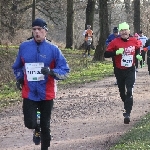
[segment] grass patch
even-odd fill
[[[17,87],[14,87],[15,83],[16,82],[12,81],[8,83],[1,83],[0,90],[0,111],[3,107],[4,108],[12,104],[21,100],[21,96],[20,92],[15,88]]]
[[[84,50],[77,50],[64,49],[62,52],[66,58],[71,70],[69,76],[66,80],[60,81],[58,83],[58,88],[66,87],[75,86],[75,85],[98,80],[102,79],[102,78],[113,74],[113,72],[112,61],[96,62],[92,62],[92,58],[87,58],[89,57],[84,58],[83,55]],[[0,77],[0,109],[1,109],[5,106],[10,106],[8,105],[16,102],[21,101],[21,92],[16,89],[15,78],[13,74],[13,70],[11,68],[16,57],[16,55],[18,51],[17,49],[1,49],[0,52],[0,65],[2,69],[1,68]],[[93,56],[94,52],[95,51],[91,50],[91,55]]]
[[[113,71],[112,64],[111,62],[94,62],[90,61],[87,63],[87,67],[86,65],[81,67],[81,66],[78,65],[76,69],[72,69],[70,66],[71,70],[69,77],[66,80],[62,81],[60,81],[59,85],[76,84],[88,82],[99,80],[107,76],[112,75]]]
[[[129,132],[122,136],[122,137],[117,144],[110,149],[111,150],[150,150],[150,113],[149,113],[141,119]]]

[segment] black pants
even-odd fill
[[[138,60],[139,59],[135,58],[135,66],[137,70],[138,68]]]
[[[92,44],[89,45],[86,40],[85,42],[85,55],[88,51],[88,55],[90,55],[91,45]]]
[[[148,50],[147,53],[147,62],[149,74],[150,76],[150,50]]]
[[[142,49],[141,54],[143,60],[143,64],[145,61],[145,56],[146,52],[143,50]]]
[[[149,74],[150,74],[150,56],[147,56],[147,62]]]
[[[114,71],[114,75],[115,74],[116,68],[115,60],[113,56],[112,58]]]
[[[38,102],[27,99],[23,99],[23,107],[24,121],[25,127],[27,127],[29,129],[36,129],[38,128],[37,123],[37,107],[40,110],[41,114],[40,120],[41,134],[41,147],[49,147],[50,145],[51,136],[50,133],[50,125],[51,113],[53,106],[53,100],[48,100],[38,101]]]
[[[120,96],[122,100],[124,103],[124,108],[126,111],[126,113],[130,114],[132,109],[133,103],[133,88],[135,81],[135,66],[131,67],[127,69],[120,69],[116,68],[116,72],[115,72],[117,80],[118,88],[119,88]]]

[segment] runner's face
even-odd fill
[[[118,32],[114,32],[114,36],[117,37],[118,36]]]
[[[125,29],[121,29],[119,32],[119,33],[121,37],[121,38],[126,39],[129,37],[130,31],[131,30]]]
[[[41,27],[37,26],[34,26],[32,29],[33,35],[36,42],[41,42],[45,39],[46,35],[47,31],[46,33],[46,30]]]

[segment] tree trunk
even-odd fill
[[[98,44],[96,47],[96,50],[95,51],[93,60],[96,61],[103,61],[104,59],[104,54],[106,47],[105,42],[109,34],[108,18],[108,14],[107,1],[109,0],[99,0],[99,23],[100,31],[100,35],[99,39]]]
[[[74,15],[73,4],[73,0],[67,0],[67,20],[66,35],[66,48],[68,48],[72,49],[73,47],[73,25]]]
[[[32,3],[32,23],[35,19],[35,15],[36,5],[36,0],[33,0]]]
[[[127,14],[127,20],[129,24],[130,22],[130,18],[132,18],[131,15],[131,7],[130,6],[131,0],[124,0],[125,8],[126,16]]]
[[[2,24],[1,24],[1,21],[2,21],[1,19],[3,18],[1,16],[3,15],[1,14],[2,12],[1,11],[2,11],[2,2],[0,1],[0,33],[2,33]],[[0,39],[0,46],[2,43],[1,43],[1,39]],[[2,37],[1,38],[2,38]]]
[[[134,0],[133,4],[134,2],[134,23],[133,21],[134,29],[134,33],[139,33],[140,29],[140,0]]]
[[[95,6],[96,0],[88,0],[87,6],[86,9],[86,17],[85,30],[87,29],[87,25],[91,25],[91,29],[93,30],[94,15],[95,10]],[[91,48],[94,49],[95,49],[93,44],[94,38],[94,36],[91,44]]]
[[[91,25],[91,29],[93,30],[94,14],[95,10],[95,6],[96,0],[88,0],[87,6],[86,9],[86,20],[85,29],[87,29],[87,25]]]

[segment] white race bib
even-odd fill
[[[88,40],[91,41],[92,41],[92,37],[88,37]]]
[[[130,67],[132,66],[133,62],[133,55],[122,55],[121,64],[121,66]]]
[[[28,81],[37,81],[44,80],[44,76],[41,72],[41,68],[44,67],[44,63],[25,63],[25,66],[27,78]]]

